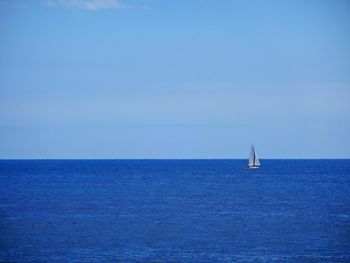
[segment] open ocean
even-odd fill
[[[245,170],[247,160],[17,160],[9,161],[1,160],[0,168],[0,262],[227,262],[350,262],[350,160],[262,160],[262,169],[255,171]]]

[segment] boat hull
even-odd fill
[[[251,170],[255,170],[260,169],[260,166],[248,166],[247,169]]]

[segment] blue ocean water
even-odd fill
[[[262,169],[258,171],[245,170],[247,160],[66,160],[8,161],[2,160],[0,166],[0,261],[5,262],[350,262],[350,160],[262,160]]]

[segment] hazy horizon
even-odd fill
[[[194,161],[199,160],[197,161],[204,160],[223,160],[244,161],[250,159],[248,158],[213,158],[207,157],[209,158],[48,158],[44,159],[38,158],[16,158],[0,159],[0,161],[100,161],[104,161],[102,160],[109,161],[138,161],[163,161],[161,160],[168,161],[184,161],[188,160],[189,161],[193,160]],[[349,160],[350,158],[259,158],[260,161],[268,160],[285,161],[283,160],[289,161],[287,160],[293,161],[293,160],[297,161],[301,161],[306,160],[304,161],[321,160]]]

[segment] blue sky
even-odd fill
[[[248,158],[250,144],[254,143],[261,158],[350,158],[350,2],[345,0],[277,0],[257,1],[245,0],[199,1],[123,0],[60,0],[42,1],[0,0],[0,158]]]

